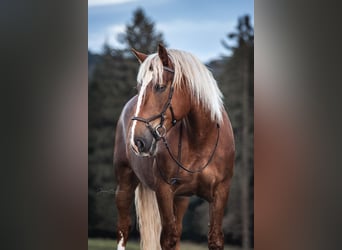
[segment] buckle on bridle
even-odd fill
[[[166,133],[166,129],[164,125],[159,124],[159,125],[156,126],[155,131],[156,135],[160,138],[164,137]]]

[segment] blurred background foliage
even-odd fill
[[[88,186],[88,236],[115,238],[117,215],[114,202],[115,179],[113,164],[113,154],[115,127],[123,106],[130,98],[136,94],[136,80],[139,64],[129,50],[133,48],[145,53],[152,53],[156,51],[158,42],[167,45],[162,33],[155,30],[155,23],[149,19],[143,9],[139,8],[133,14],[131,21],[126,26],[125,32],[119,35],[118,40],[124,45],[125,49],[116,49],[104,43],[102,54],[94,54],[88,50],[89,108],[89,114],[88,127],[89,131],[88,152],[89,169]],[[225,242],[229,244],[242,245],[245,249],[254,245],[254,235],[253,182],[254,178],[253,167],[253,135],[254,121],[253,117],[254,91],[254,31],[248,15],[238,18],[235,31],[227,31],[227,37],[220,42],[228,50],[232,51],[231,56],[224,56],[208,62],[204,62],[213,73],[224,96],[224,103],[230,117],[235,134],[236,152],[235,170],[227,208],[225,212],[224,223]],[[207,240],[208,222],[208,202],[192,196],[189,208],[184,218],[182,240],[201,242]],[[139,235],[134,226],[130,237],[138,239]]]

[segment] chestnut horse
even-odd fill
[[[227,203],[233,170],[235,149],[233,133],[230,121],[223,106],[222,95],[210,71],[195,57],[189,53],[177,50],[166,49],[160,44],[157,53],[148,55],[132,50],[141,64],[137,78],[138,95],[133,97],[125,106],[117,123],[114,156],[115,173],[117,181],[116,202],[118,213],[117,233],[118,249],[124,250],[127,242],[131,225],[130,210],[134,196],[141,241],[141,249],[148,250],[162,250],[180,249],[180,238],[182,230],[182,220],[189,203],[189,196],[196,195],[208,201],[210,217],[208,239],[208,249],[224,249],[224,237],[222,229],[222,223],[225,207]]]

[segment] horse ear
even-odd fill
[[[165,47],[163,45],[159,44],[158,47],[158,54],[163,64],[163,66],[169,66],[168,63],[169,65],[169,60],[167,51]]]
[[[148,55],[145,54],[137,51],[133,48],[131,50],[132,52],[136,57],[140,63],[143,63],[145,59],[146,59]]]

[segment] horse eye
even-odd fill
[[[163,92],[166,88],[166,87],[167,86],[163,85],[156,84],[155,86],[155,90],[159,92]]]

